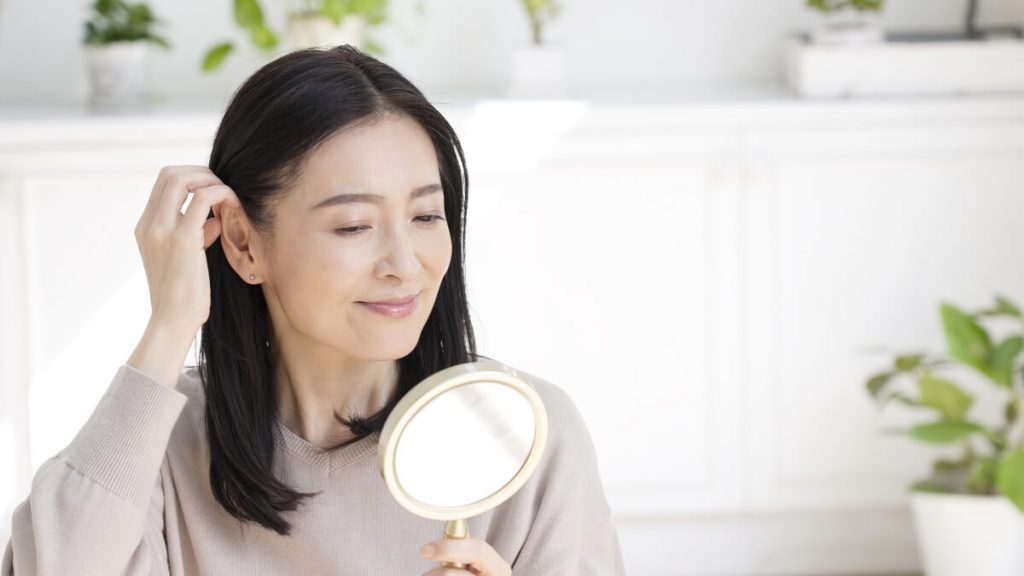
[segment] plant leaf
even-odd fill
[[[884,397],[880,400],[880,405],[883,406],[887,405],[890,401],[897,401],[905,405],[913,407],[922,407],[921,403],[916,399],[909,396],[901,392],[897,391]]]
[[[91,21],[87,21],[85,24],[85,37],[84,42],[87,44],[96,44],[100,43],[100,35],[95,23]]]
[[[946,339],[951,355],[958,360],[987,374],[989,373],[988,359],[991,353],[991,341],[986,331],[971,317],[952,304],[944,303],[941,306],[941,313]]]
[[[1004,409],[1004,415],[1007,426],[1010,427],[1016,422],[1020,412],[1020,400],[1018,396],[1013,396]]]
[[[956,493],[955,489],[930,479],[926,479],[915,482],[911,487],[911,491],[934,493]]]
[[[952,460],[938,459],[933,464],[933,473],[953,472],[965,470],[970,466],[970,460]]]
[[[946,420],[938,422],[913,426],[908,432],[911,437],[924,442],[938,444],[944,444],[953,443],[967,438],[972,434],[985,432],[983,428],[975,423],[956,420]]]
[[[901,355],[896,357],[895,364],[896,371],[912,371],[920,365],[923,359],[923,354],[910,354],[908,355]]]
[[[115,0],[96,0],[94,6],[94,10],[99,14],[105,16],[111,15],[115,7]]]
[[[973,398],[964,392],[955,384],[949,381],[925,374],[918,381],[918,387],[920,391],[920,404],[937,409],[949,420],[962,420],[973,403]]]
[[[233,51],[234,47],[233,43],[229,42],[223,42],[211,48],[204,57],[201,69],[205,72],[210,72],[220,67],[227,56]]]
[[[995,382],[1006,388],[1012,388],[1013,382],[1013,372],[1015,360],[1024,348],[1024,339],[1020,336],[1012,336],[1001,342],[992,352],[989,375]]]
[[[376,41],[368,38],[364,42],[364,48],[367,53],[378,57],[387,55],[386,49],[383,46],[383,45]]]
[[[998,466],[997,485],[1001,493],[1007,497],[1020,511],[1024,513],[1024,452],[1016,451],[1004,457]]]
[[[1006,447],[1007,443],[1007,439],[1004,433],[994,430],[984,430],[983,432],[993,446],[998,452],[1002,452]]]
[[[873,376],[867,381],[866,386],[869,393],[873,396],[877,396],[881,390],[889,381],[891,377],[891,373],[887,372],[883,372]]]
[[[268,50],[277,46],[278,42],[278,37],[266,26],[261,24],[250,29],[250,36],[254,45],[263,50]]]
[[[152,12],[146,4],[135,4],[127,7],[129,16],[129,24],[143,26],[154,21]]]
[[[237,24],[243,28],[248,29],[263,25],[263,12],[261,7],[257,0],[234,0],[234,17]]]
[[[346,4],[345,0],[323,0],[321,8],[321,13],[330,18],[335,25],[340,24],[346,12]]]
[[[154,43],[166,49],[170,49],[170,43],[166,38],[159,36],[151,36],[149,39]]]
[[[996,298],[997,307],[996,308],[998,312],[1008,315],[1020,318],[1022,314],[1019,308],[1013,303],[1001,295],[997,295]]]
[[[996,479],[997,463],[995,458],[986,456],[978,459],[972,468],[967,482],[968,488],[973,494],[993,494]]]

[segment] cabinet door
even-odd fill
[[[205,136],[182,141],[120,142],[74,142],[37,149],[25,146],[0,149],[0,181],[7,183],[0,192],[17,213],[6,215],[17,225],[7,231],[15,236],[11,285],[17,289],[3,292],[3,309],[16,309],[22,353],[4,368],[17,376],[6,384],[21,415],[16,444],[5,448],[15,455],[18,495],[27,492],[28,480],[41,463],[67,445],[85,422],[109,384],[118,366],[126,361],[143,332],[150,313],[149,292],[133,230],[143,210],[161,165],[204,164],[209,152]]]
[[[738,269],[736,237],[736,187],[733,164],[740,140],[728,132],[677,134],[635,131],[615,133],[588,129],[584,124],[558,137],[528,169],[478,172],[472,178],[467,237],[468,291],[481,352],[555,383],[567,391],[583,414],[594,441],[607,494],[616,514],[658,514],[685,511],[734,509],[738,501],[738,401],[733,374],[735,289]]]
[[[29,321],[29,433],[32,470],[67,445],[92,412],[119,365],[127,361],[144,330],[150,314],[149,291],[133,230],[144,208],[160,167],[149,170],[124,169],[121,173],[81,173],[34,175],[23,180],[22,192],[25,210],[26,309]]]
[[[890,351],[945,350],[939,311],[940,301],[949,301],[972,310],[987,306],[997,292],[1024,303],[1024,120],[1001,122],[968,121],[849,126],[819,126],[803,130],[753,133],[749,140],[749,178],[744,197],[745,269],[744,289],[747,363],[744,385],[749,422],[749,503],[755,508],[787,509],[906,505],[908,483],[925,476],[939,451],[881,430],[919,420],[925,415],[896,405],[879,412],[863,387],[869,375],[890,365]],[[977,409],[979,415],[996,416],[998,392],[971,372],[953,372],[968,389],[984,396]]]
[[[24,384],[27,380],[27,318],[23,305],[26,293],[23,277],[25,263],[22,248],[22,237],[20,179],[9,175],[0,174],[0,267],[0,463],[0,519],[0,542],[6,543],[10,536],[12,514],[19,498],[28,493],[30,485],[30,465],[28,445],[27,389]]]
[[[68,444],[90,415],[120,364],[126,361],[142,333],[149,315],[148,289],[133,232],[161,165],[205,164],[218,117],[183,115],[179,117],[88,118],[33,122],[5,122],[0,134],[0,320],[0,463],[0,516],[9,520],[15,506],[28,495],[31,478],[41,463]],[[9,521],[0,526],[0,543],[9,539]]]

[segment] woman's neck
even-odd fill
[[[397,386],[398,368],[396,360],[351,363],[343,369],[336,365],[330,370],[324,369],[325,364],[312,361],[298,362],[275,354],[276,377],[275,384],[277,397],[278,417],[281,423],[310,443],[323,449],[333,448],[356,437],[351,430],[336,419],[334,413],[350,418],[357,414],[362,417],[369,417],[384,407]]]

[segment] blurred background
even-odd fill
[[[149,315],[148,289],[132,232],[162,165],[206,163],[214,132],[232,92],[258,67],[292,48],[349,42],[371,52],[409,77],[451,121],[464,144],[471,179],[467,241],[468,290],[481,353],[541,376],[568,390],[589,424],[629,574],[682,576],[859,575],[1005,576],[1024,573],[1024,439],[1021,421],[1024,277],[1024,1],[1020,0],[529,0],[114,1],[0,0],[0,520],[0,541],[7,542],[13,508],[27,496],[34,470],[71,440],[141,336]]]

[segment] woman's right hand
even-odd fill
[[[152,315],[151,322],[167,323],[195,334],[210,315],[210,284],[205,251],[221,233],[220,209],[215,210],[215,218],[207,218],[212,207],[223,203],[241,206],[233,190],[225,184],[206,166],[190,166],[165,166],[159,173],[144,211],[135,228],[135,237],[139,247],[150,291]],[[189,193],[194,194],[184,215],[181,211]]]

